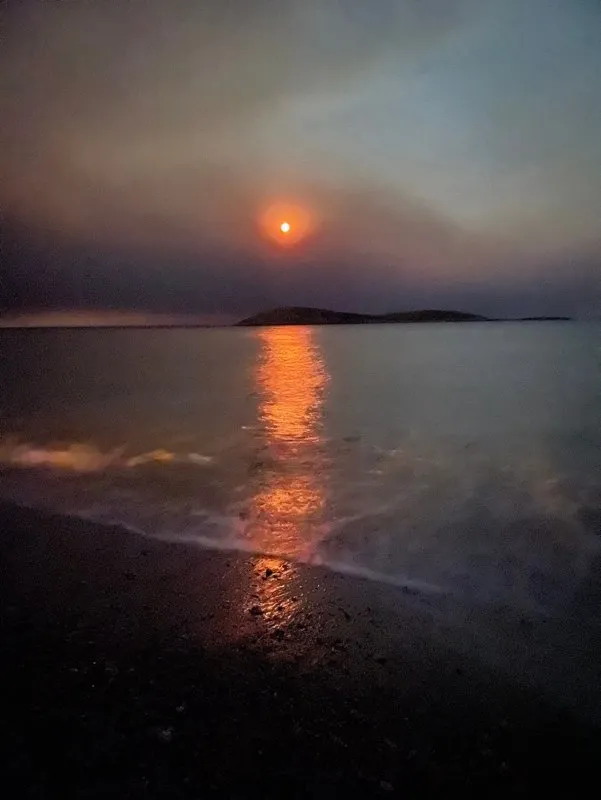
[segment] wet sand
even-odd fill
[[[272,558],[202,550],[192,546],[151,540],[116,529],[4,505],[0,507],[1,535],[2,684],[8,695],[3,708],[2,776],[22,797],[99,798],[267,797],[386,796],[410,796],[419,790],[441,798],[454,789],[493,796],[528,794],[550,785],[572,787],[588,773],[597,774],[601,747],[600,728],[560,706],[556,699],[483,664],[469,648],[452,648],[424,606],[404,590]]]

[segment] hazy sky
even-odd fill
[[[67,0],[52,2],[13,0],[2,7],[3,46],[0,50],[2,251],[0,305],[5,310],[97,309],[239,315],[277,304],[307,304],[368,311],[444,306],[495,314],[601,313],[601,3],[597,0],[133,0]],[[282,237],[277,231],[279,218],[291,220],[295,237]]]

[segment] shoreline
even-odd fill
[[[3,720],[10,742],[3,752],[5,773],[34,796],[63,796],[75,789],[77,796],[190,797],[213,792],[241,797],[254,789],[266,796],[322,796],[347,788],[366,796],[380,796],[414,787],[440,793],[454,787],[511,790],[536,786],[555,771],[594,769],[601,749],[601,728],[587,721],[587,691],[571,700],[572,714],[547,693],[512,680],[486,662],[465,627],[464,644],[428,600],[395,587],[284,560],[164,542],[114,528],[1,503],[0,553],[5,575],[1,584],[5,685],[28,687],[16,696]],[[554,637],[529,625],[522,631],[523,645]],[[58,757],[43,748],[51,736],[60,744]]]
[[[439,587],[413,580],[399,581],[368,569],[350,567],[346,564],[298,560],[279,554],[260,552],[195,536],[169,536],[155,535],[121,521],[109,522],[63,511],[53,511],[45,506],[0,498],[0,511],[19,515],[33,513],[43,525],[67,526],[70,531],[85,536],[91,532],[103,542],[107,534],[165,546],[170,553],[178,552],[177,565],[192,560],[197,568],[213,580],[214,563],[222,570],[224,559],[229,568],[233,564],[244,571],[252,564],[287,564],[308,585],[312,604],[316,599],[313,588],[319,581],[345,598],[350,605],[375,607],[378,615],[388,621],[388,639],[395,640],[394,620],[401,612],[413,621],[413,631],[427,631],[428,636],[457,655],[473,660],[475,654],[483,667],[493,670],[510,682],[545,694],[550,701],[561,706],[585,720],[601,727],[601,649],[595,645],[601,635],[601,622],[591,615],[590,602],[586,617],[582,615],[578,602],[567,603],[560,616],[539,608],[478,600]],[[147,580],[154,581],[155,575],[147,575]]]

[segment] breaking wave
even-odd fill
[[[418,458],[401,449],[363,452],[343,461],[344,467],[319,474],[323,461],[301,466],[287,458],[247,453],[246,462],[205,454],[160,448],[132,454],[123,446],[104,451],[90,444],[68,443],[41,446],[11,440],[0,445],[0,459],[3,469],[0,491],[4,499],[125,527],[156,538],[195,543],[203,547],[239,550],[289,558],[421,591],[456,594],[477,603],[498,604],[557,615],[584,614],[596,620],[601,591],[601,492],[594,482],[578,483],[550,473],[539,464],[525,465],[519,473],[482,459],[457,461]],[[361,468],[351,475],[347,467],[361,456]],[[328,443],[331,453],[339,445]]]

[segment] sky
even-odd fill
[[[79,320],[119,314],[225,321],[277,305],[311,305],[373,313],[416,308],[451,308],[494,315],[566,314],[590,317],[601,313],[601,2],[595,0],[290,0],[10,0],[1,7],[0,96],[3,123],[0,127],[0,312],[4,318],[73,315]]]

